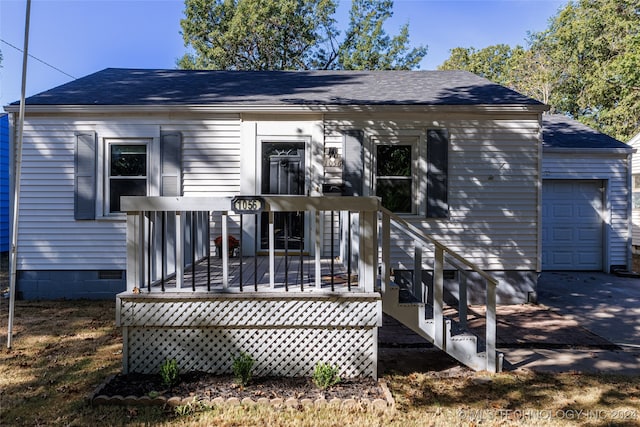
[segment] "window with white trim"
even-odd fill
[[[418,178],[419,174],[418,167],[419,151],[418,153],[420,137],[415,136],[411,137],[402,137],[374,138],[374,166],[373,171],[374,194],[381,198],[382,205],[393,212],[404,214],[417,214],[420,209],[421,198],[417,196],[418,192]]]
[[[448,188],[448,159],[449,137],[447,129],[426,129],[426,133],[418,135],[409,133],[385,136],[377,135],[371,138],[372,167],[371,174],[373,194],[381,198],[381,205],[395,213],[420,215],[435,219],[445,219],[449,217]]]
[[[146,196],[148,192],[149,158],[149,140],[108,140],[106,146],[107,155],[105,191],[105,212],[110,214],[120,212],[120,196]]]
[[[381,197],[383,206],[392,211],[398,213],[412,213],[414,209],[412,205],[413,195],[412,146],[403,144],[383,145],[376,145],[376,154],[377,162],[375,176],[376,185],[375,190],[376,196]]]

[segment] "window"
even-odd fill
[[[108,207],[107,212],[112,213],[120,212],[120,196],[142,196],[147,195],[148,181],[148,144],[143,142],[141,143],[125,142],[110,142],[108,145],[108,177],[107,181]]]
[[[182,192],[182,137],[178,131],[162,131],[156,126],[121,126],[113,125],[98,131],[76,132],[75,150],[74,217],[78,220],[92,220],[100,218],[122,219],[120,201],[120,196],[180,196]],[[122,137],[105,137],[104,134],[113,135],[125,135]]]
[[[382,205],[393,212],[400,213],[413,213],[413,196],[412,145],[407,145],[396,144],[392,145],[376,145],[376,155],[377,163],[375,175],[375,195],[382,198]]]
[[[448,186],[448,161],[449,137],[447,129],[427,129],[425,133],[412,135],[409,131],[384,137],[378,136],[372,137],[373,168],[370,173],[374,195],[380,197],[383,206],[395,213],[421,215],[428,218],[441,219],[449,217]]]

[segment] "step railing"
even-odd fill
[[[412,294],[421,302],[425,303],[430,302],[433,309],[433,319],[435,326],[434,344],[442,349],[446,349],[445,334],[445,325],[444,278],[445,266],[454,268],[459,272],[458,307],[459,323],[462,328],[466,328],[468,299],[467,294],[468,288],[466,278],[471,271],[484,280],[485,284],[486,321],[485,338],[487,370],[494,372],[497,368],[497,354],[496,350],[497,338],[496,296],[497,280],[477,265],[443,244],[414,225],[385,208],[381,207],[380,229],[381,261],[381,278],[380,282],[382,294],[386,291],[387,286],[391,283],[392,265],[391,245],[392,239],[392,224],[395,232],[404,234],[414,242],[413,247],[414,253],[409,255],[413,262],[413,273]],[[431,261],[426,263],[433,271],[433,292],[429,302],[424,300],[424,284],[422,274],[424,267],[424,250],[427,246],[433,248],[433,257]]]

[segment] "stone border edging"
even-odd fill
[[[395,401],[385,381],[378,379],[378,384],[386,398],[371,399],[365,398],[360,399],[354,398],[343,399],[335,398],[328,400],[321,398],[315,400],[307,398],[302,399],[290,398],[285,399],[281,398],[270,399],[266,398],[253,399],[248,397],[241,399],[234,397],[226,399],[219,397],[211,399],[199,399],[193,396],[185,397],[174,396],[169,398],[162,396],[153,397],[147,396],[123,396],[119,395],[107,396],[100,393],[116,375],[111,375],[89,396],[89,400],[92,405],[113,405],[150,406],[165,406],[176,407],[196,403],[207,405],[226,405],[230,406],[247,405],[259,405],[277,407],[294,407],[319,408],[327,406],[338,408],[352,408],[363,406],[370,410],[383,412],[395,410]]]

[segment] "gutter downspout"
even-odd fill
[[[15,311],[16,279],[17,257],[18,223],[20,184],[24,122],[25,108],[26,84],[26,80],[28,56],[28,44],[30,17],[31,0],[27,0],[26,6],[25,29],[23,57],[21,94],[18,131],[15,151],[14,164],[13,201],[11,237],[10,259],[10,292],[9,311],[7,335],[7,348],[11,349],[12,341],[13,323]]]

